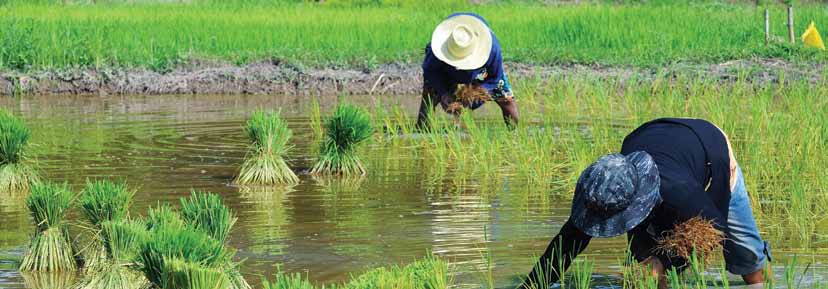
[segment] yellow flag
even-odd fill
[[[815,23],[812,21],[804,33],[801,37],[803,41],[807,47],[811,47],[818,48],[825,51],[825,46],[823,42],[822,38],[815,26]]]

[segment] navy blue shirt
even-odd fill
[[[503,61],[500,46],[498,40],[490,29],[492,37],[492,46],[489,58],[485,64],[480,68],[472,70],[459,70],[452,66],[438,59],[433,53],[431,47],[431,43],[428,43],[425,48],[425,56],[422,65],[425,86],[429,88],[435,96],[441,96],[453,94],[458,84],[480,84],[487,90],[492,98],[496,99],[512,95],[511,87],[507,76],[503,68]],[[455,13],[446,18],[449,18],[460,15],[467,15],[475,17],[484,22],[488,28],[488,23],[480,15],[472,13]]]

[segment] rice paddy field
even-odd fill
[[[437,112],[430,133],[414,130],[420,95],[19,95],[0,98],[0,238],[0,288],[155,288],[376,289],[513,288],[518,285],[568,217],[576,178],[596,157],[619,150],[624,136],[641,123],[660,117],[688,117],[710,119],[728,134],[745,179],[761,235],[771,243],[773,259],[766,288],[828,288],[828,101],[828,79],[756,79],[749,70],[730,80],[690,73],[638,75],[631,69],[629,75],[605,75],[597,71],[511,78],[521,116],[519,126],[508,129],[494,103],[456,118]],[[711,64],[743,59],[771,59],[818,68],[828,60],[826,52],[785,43],[785,6],[775,3],[699,1],[591,2],[581,4],[527,1],[496,1],[481,5],[461,1],[355,0],[299,1],[278,0],[100,1],[0,0],[0,72],[18,75],[48,71],[148,69],[163,73],[211,61],[238,65],[273,59],[309,69],[358,68],[369,70],[382,64],[417,65],[434,25],[453,11],[478,11],[494,26],[509,62],[546,66],[577,64],[652,70],[678,63]],[[625,237],[594,240],[555,288],[655,288],[653,282],[626,268]],[[682,275],[670,275],[670,288],[727,288],[745,285],[738,277],[724,273],[722,257],[714,254],[711,266],[693,266]],[[796,32],[802,32],[810,21],[828,25],[828,7],[818,2],[796,2]],[[766,46],[762,28],[764,7],[770,9],[773,40]]]
[[[584,5],[545,5],[530,1],[509,1],[483,5],[471,5],[463,1],[405,1],[401,0],[367,1],[325,1],[321,4],[312,2],[253,0],[220,1],[198,0],[181,1],[139,0],[69,1],[47,0],[28,1],[0,0],[0,39],[5,44],[0,51],[0,67],[14,70],[82,68],[137,67],[166,71],[180,64],[207,59],[239,64],[264,59],[279,59],[301,66],[352,66],[369,68],[382,63],[419,61],[434,25],[453,11],[474,11],[485,17],[507,48],[506,61],[529,63],[593,63],[655,67],[679,61],[716,62],[749,57],[775,57],[801,62],[826,61],[825,54],[778,42],[765,47],[763,8],[771,9],[771,32],[775,39],[787,39],[785,6],[771,1],[762,6],[749,5],[750,1],[736,5],[714,1],[657,1],[641,3],[633,2],[621,5],[610,2]],[[828,25],[828,6],[806,2],[796,7],[795,28],[797,38],[811,21]]]

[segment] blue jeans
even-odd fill
[[[761,238],[752,211],[741,168],[737,165],[736,172],[737,176],[735,186],[731,193],[731,198],[729,204],[729,210],[727,221],[728,231],[724,245],[724,256],[726,264],[726,269],[733,274],[744,275],[752,273],[764,268],[766,264],[770,259],[770,248],[768,243]]]

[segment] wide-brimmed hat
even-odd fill
[[[620,154],[610,154],[602,157],[587,168],[580,176],[575,191],[570,219],[577,228],[588,235],[595,237],[611,237],[625,233],[641,223],[650,213],[655,206],[661,202],[660,188],[660,179],[657,166],[650,155],[642,151],[636,151],[625,156]]]
[[[451,17],[440,23],[435,29],[432,35],[431,44],[432,51],[435,56],[442,61],[460,70],[470,70],[482,67],[488,60],[492,47],[492,36],[489,28],[483,20],[473,16],[464,14],[460,14]]]

